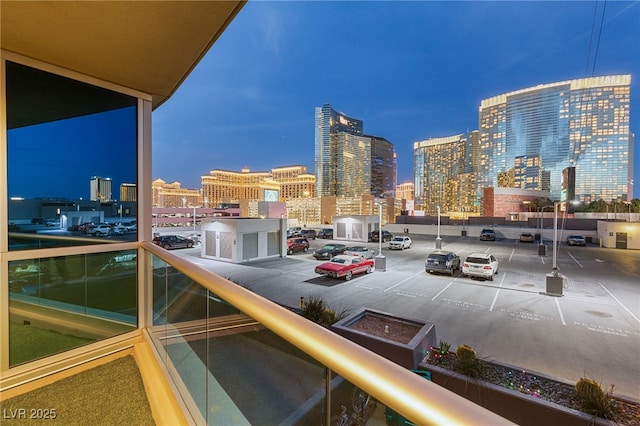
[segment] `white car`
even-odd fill
[[[389,243],[389,249],[398,249],[402,250],[411,248],[412,241],[410,237],[406,236],[395,236]]]
[[[374,258],[375,254],[372,250],[364,246],[350,246],[352,247],[347,247],[343,254],[345,255],[363,257],[361,258],[370,259]]]
[[[493,275],[498,274],[499,266],[499,262],[493,255],[482,253],[469,254],[465,260],[462,267],[462,273],[463,277],[481,277],[493,281]]]
[[[88,233],[94,236],[104,236],[111,235],[112,231],[111,227],[107,224],[97,224],[90,228],[89,229]]]

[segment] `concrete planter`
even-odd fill
[[[435,325],[419,320],[398,317],[387,313],[366,309],[332,324],[331,329],[338,334],[408,369],[415,369],[427,355],[432,347],[437,345]]]
[[[480,381],[438,366],[426,363],[422,363],[419,368],[429,371],[433,382],[507,419],[521,426],[555,425],[572,426],[615,425],[616,423],[575,410],[538,398],[486,382]]]

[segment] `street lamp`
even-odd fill
[[[441,213],[441,209],[439,205],[437,207],[437,237],[435,243],[435,248],[437,249],[441,249],[442,244],[440,234],[440,229],[441,217],[440,219]]]
[[[382,272],[386,271],[386,259],[382,252],[382,242],[383,238],[382,231],[382,208],[384,204],[384,200],[382,199],[375,202],[379,208],[379,215],[378,238],[378,254],[375,258],[375,270],[378,271],[382,271]]]

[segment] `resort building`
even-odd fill
[[[97,201],[106,202],[111,201],[112,197],[112,182],[111,178],[104,178],[96,176],[93,176],[90,181],[90,201]]]
[[[307,172],[306,166],[297,165],[292,166],[280,167],[271,169],[271,175],[272,179],[280,184],[280,198],[284,200],[288,200],[300,198],[310,198],[315,197],[315,188],[316,178],[314,174]]]
[[[627,201],[632,198],[631,177],[633,173],[633,137],[630,133],[629,123],[631,75],[609,75],[544,84],[495,96],[481,101],[479,109],[480,165],[476,189],[478,200],[482,195],[482,189],[488,187],[511,187],[535,190],[549,191],[551,199],[561,200],[562,172],[566,167],[575,167],[575,198],[585,203],[601,199],[607,201]]]
[[[421,210],[431,213],[436,213],[439,205],[442,212],[448,213],[465,211],[472,212],[478,211],[475,194],[476,184],[476,173],[479,162],[478,154],[479,134],[478,130],[448,137],[432,138],[414,143],[415,200]]]
[[[316,196],[358,197],[365,195],[373,195],[379,198],[394,198],[396,183],[396,157],[393,144],[382,137],[363,135],[363,121],[349,117],[342,113],[336,111],[328,104],[315,108],[315,152],[314,159],[316,179]]]
[[[202,198],[199,190],[197,189],[182,188],[180,182],[167,183],[161,179],[155,179],[152,183],[152,207],[163,208],[181,207],[179,208],[198,206],[202,206]]]

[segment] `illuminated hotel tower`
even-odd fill
[[[480,152],[480,171],[475,195],[480,198],[483,187],[499,186],[498,179],[513,168],[523,176],[529,176],[527,186],[532,189],[549,189],[551,199],[561,200],[562,172],[566,167],[575,167],[575,198],[586,203],[600,199],[607,200],[630,200],[633,165],[630,155],[633,150],[633,140],[629,127],[630,91],[631,75],[615,75],[580,79],[540,85],[496,96],[482,101],[479,110]],[[527,161],[532,162],[531,170],[527,170]]]
[[[332,109],[329,103],[315,109],[315,151],[314,160],[316,180],[316,196],[333,196],[356,197],[364,195],[373,195],[377,197],[390,198],[394,196],[396,183],[396,158],[393,144],[381,137],[363,135],[363,121],[351,118]]]
[[[90,200],[94,201],[107,202],[112,201],[112,182],[111,178],[104,178],[96,176],[92,176],[90,182]]]

